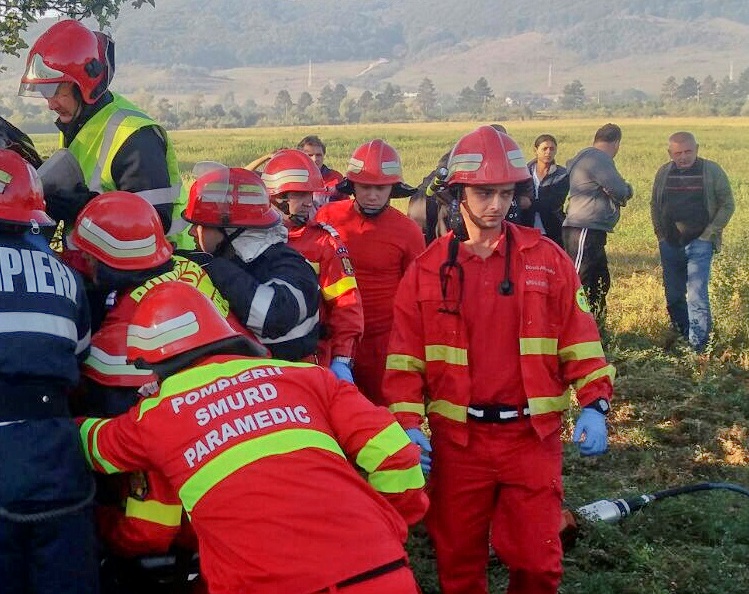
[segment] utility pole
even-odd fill
[[[549,62],[548,71],[548,75],[547,86],[550,90],[552,87],[552,80],[553,64],[553,60],[550,59]]]

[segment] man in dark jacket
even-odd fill
[[[668,152],[671,160],[660,168],[656,174],[651,198],[651,216],[660,251],[667,308],[673,326],[697,352],[702,352],[707,344],[712,325],[708,288],[713,253],[720,251],[722,231],[736,209],[728,177],[717,163],[698,157],[698,145],[693,134],[686,132],[677,132],[669,137]]]

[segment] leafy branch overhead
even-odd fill
[[[36,22],[39,18],[53,14],[63,15],[79,20],[86,18],[95,18],[101,27],[107,26],[119,15],[120,7],[127,0],[89,0],[77,1],[55,0],[51,1],[29,0],[0,0],[0,52],[4,54],[11,54],[19,57],[19,51],[29,46],[24,41],[22,36],[30,23]],[[145,3],[155,6],[155,0],[128,0],[134,8],[139,8]]]

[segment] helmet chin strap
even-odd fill
[[[309,214],[295,213],[297,214],[289,215],[288,219],[292,224],[292,225],[296,227],[300,227],[306,225],[309,220]]]
[[[214,257],[222,256],[231,244],[233,240],[239,236],[244,230],[244,228],[238,228],[229,235],[224,228],[220,228],[221,233],[223,234],[224,238],[218,245],[213,253]]]
[[[290,214],[289,199],[278,199],[273,199],[273,203],[288,219],[292,226],[299,227],[306,225],[309,219],[309,212],[305,213],[300,213]]]
[[[368,218],[373,218],[377,216],[383,212],[389,205],[390,199],[381,207],[377,209],[369,208],[363,206],[355,197],[356,205],[357,203],[358,208],[362,215]]]

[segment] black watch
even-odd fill
[[[599,398],[584,408],[590,408],[604,415],[608,415],[610,411],[610,405],[609,401],[603,398]]]

